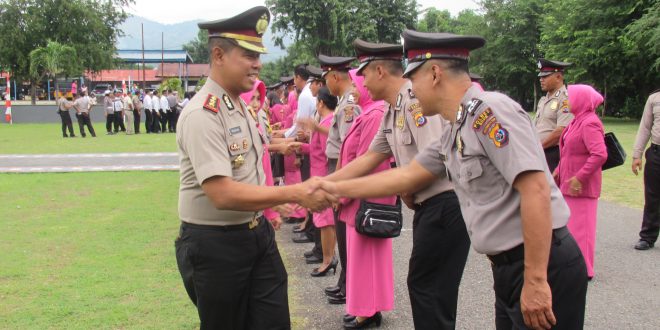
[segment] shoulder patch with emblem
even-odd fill
[[[562,102],[561,112],[562,111],[564,113],[569,113],[570,111],[569,104],[569,100],[567,99]]]
[[[222,98],[223,100],[223,101],[229,110],[234,110],[235,108],[233,103],[229,96],[227,94],[223,94]]]
[[[212,94],[208,94],[208,95],[205,102],[204,103],[203,108],[212,112],[217,113],[218,113],[219,110],[218,97]]]
[[[354,113],[354,107],[352,106],[347,106],[343,108],[344,114],[344,122],[348,123],[353,121]]]
[[[421,112],[421,107],[419,103],[420,102],[415,102],[408,107],[408,111],[410,112],[414,112],[419,111]]]
[[[473,122],[472,128],[477,131],[481,130],[482,134],[490,139],[497,148],[500,148],[507,145],[509,140],[509,134],[507,130],[498,122],[496,117],[491,109],[489,107],[477,116]]]
[[[415,124],[417,127],[421,127],[425,125],[427,121],[426,117],[423,115],[422,110],[418,102],[414,102],[409,108],[410,109],[407,110],[411,112],[414,119]]]

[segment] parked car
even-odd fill
[[[110,84],[105,84],[101,83],[103,84],[98,84],[94,86],[93,91],[96,95],[103,95],[106,90],[110,90],[111,88]]]

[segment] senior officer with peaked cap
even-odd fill
[[[177,263],[188,295],[197,307],[202,329],[289,329],[290,325],[287,294],[287,275],[276,245],[273,228],[262,216],[262,209],[290,202],[297,202],[308,208],[321,209],[336,200],[328,200],[322,195],[309,195],[306,186],[266,187],[263,169],[264,139],[239,95],[252,89],[261,67],[260,54],[266,52],[261,39],[271,17],[266,7],[258,6],[234,17],[199,24],[200,28],[209,30],[209,40],[211,71],[207,82],[181,112],[176,138],[180,162],[179,214],[181,222],[180,234],[175,243]]]
[[[415,211],[413,222],[413,248],[409,263],[408,284],[415,329],[455,329],[458,290],[468,253],[470,243],[457,198],[449,179],[430,176],[424,185],[418,186],[414,195],[403,195],[408,206]],[[398,167],[408,165],[423,148],[441,137],[443,131],[449,128],[449,123],[438,116],[428,117],[423,115],[421,106],[413,93],[410,81],[402,77],[403,46],[394,44],[372,43],[357,38],[353,43],[360,64],[357,73],[365,77],[364,84],[373,99],[387,102],[388,109],[367,153],[359,157],[327,178],[334,181],[351,179],[369,173],[381,163],[394,155]]]
[[[542,91],[547,92],[539,101],[537,108],[537,113],[535,119],[535,124],[545,155],[547,163],[552,173],[559,163],[559,140],[563,131],[575,116],[570,111],[570,105],[568,99],[568,93],[564,81],[564,70],[573,64],[571,63],[549,60],[541,58],[538,62],[539,73],[538,75],[540,82]]]
[[[463,36],[445,33],[424,33],[407,30],[403,34],[405,49],[409,63],[404,75],[411,79],[414,93],[420,102],[425,115],[440,115],[452,123],[451,130],[422,151],[409,166],[363,178],[335,184],[321,180],[320,187],[339,196],[383,196],[396,192],[413,190],[431,175],[442,177],[448,175],[454,185],[472,244],[477,252],[488,255],[492,265],[496,303],[496,329],[579,329],[583,328],[587,285],[586,267],[578,246],[566,227],[569,215],[569,210],[547,167],[542,149],[538,142],[533,125],[526,112],[516,103],[505,95],[493,92],[483,92],[471,84],[468,67],[469,52],[485,45],[485,39],[475,36]]]

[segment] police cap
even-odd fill
[[[323,71],[322,76],[323,78],[329,71],[343,71],[348,72],[351,68],[350,64],[355,60],[355,57],[332,57],[321,54],[318,57],[319,62]]]
[[[294,77],[292,76],[286,76],[284,77],[280,77],[280,82],[285,85],[289,85],[293,84],[293,81]]]
[[[257,6],[235,16],[234,17],[198,23],[199,28],[208,30],[209,38],[217,37],[231,39],[235,40],[239,46],[245,49],[259,53],[266,53],[266,49],[262,41],[262,35],[266,32],[270,19],[270,13],[266,7],[262,6]]]
[[[408,61],[408,64],[403,76],[407,77],[415,70],[425,63],[428,59],[449,59],[468,60],[470,51],[480,48],[485,44],[485,38],[478,36],[459,35],[448,33],[428,33],[415,31],[406,29],[402,34],[404,42],[404,53]]]
[[[356,71],[357,75],[361,75],[361,71],[373,60],[388,60],[401,62],[403,57],[403,46],[395,44],[381,43],[373,43],[362,40],[358,38],[353,41],[353,45],[360,64]]]
[[[323,70],[319,67],[318,67],[311,65],[306,65],[305,69],[306,69],[309,74],[310,79],[317,81],[324,81],[323,76]]]
[[[469,75],[472,82],[478,82],[482,80],[484,78],[480,75],[475,73],[470,72]]]
[[[270,90],[274,90],[278,88],[284,84],[282,82],[278,82],[269,86],[267,86],[267,89]]]
[[[572,63],[558,61],[543,59],[545,58],[540,58],[537,64],[539,71],[538,77],[545,77],[557,72],[564,72],[564,69],[572,65]]]

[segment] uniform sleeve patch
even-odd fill
[[[217,113],[218,113],[219,109],[218,97],[212,94],[208,94],[208,95],[205,102],[204,103],[203,108],[212,112]]]
[[[561,111],[564,113],[569,113],[570,111],[569,100],[564,100],[562,103]]]
[[[420,102],[415,102],[409,106],[408,111],[413,113],[417,112],[421,112],[421,107],[419,103]]]
[[[486,110],[482,112],[479,116],[477,116],[473,122],[473,129],[478,130],[484,125],[489,118],[494,117],[494,116],[491,109],[487,108]]]
[[[344,122],[348,123],[353,121],[354,115],[354,107],[352,106],[347,106],[343,108],[344,114]]]
[[[223,94],[222,98],[223,100],[223,101],[229,110],[234,110],[235,108],[233,103],[231,99],[227,94]]]
[[[413,117],[415,121],[415,125],[418,127],[422,127],[423,126],[427,123],[427,121],[426,117],[422,114],[421,110],[419,110],[413,113]]]
[[[509,141],[509,132],[498,122],[496,117],[490,108],[488,108],[477,116],[473,122],[472,126],[474,130],[479,131],[485,136],[489,138],[494,144],[498,148],[500,148],[507,145]]]

